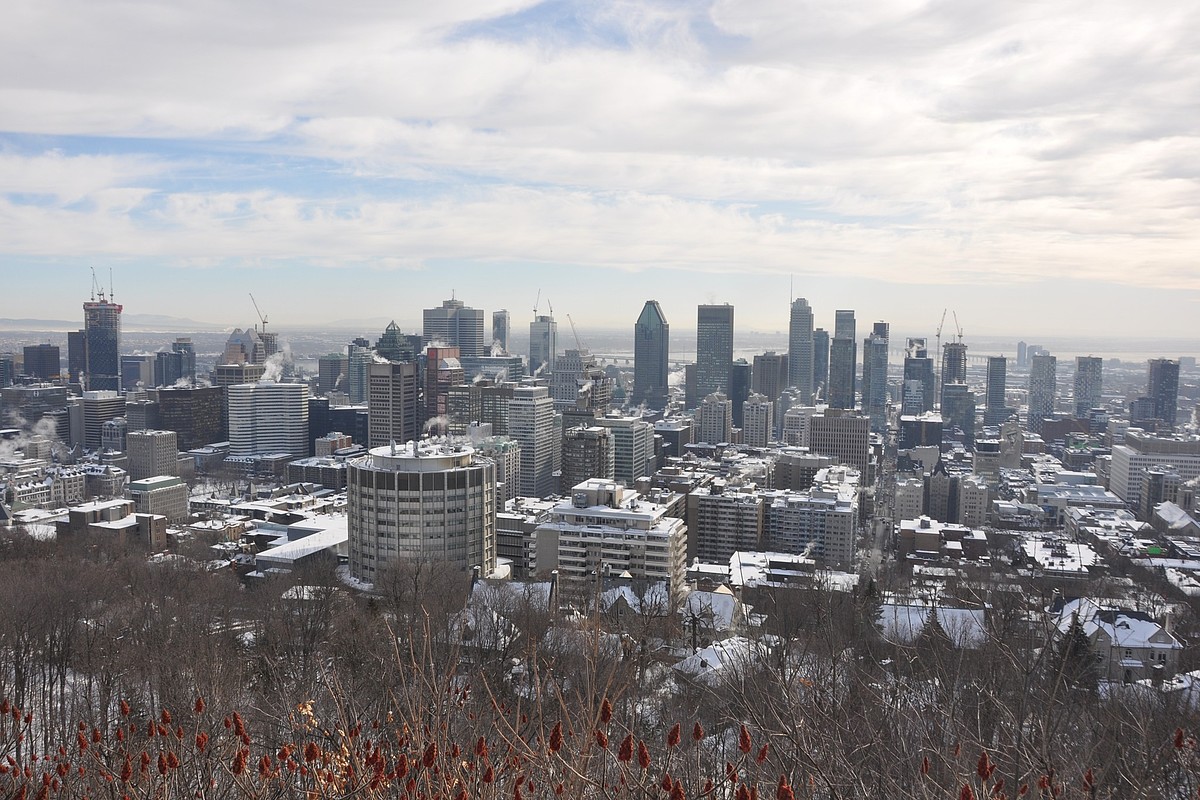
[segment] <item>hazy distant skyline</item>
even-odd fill
[[[877,319],[932,334],[944,307],[955,310],[967,334],[1192,336],[1200,304],[1200,106],[1200,8],[1192,3],[1067,2],[1043,4],[688,2],[587,3],[465,0],[437,3],[273,4],[219,0],[111,4],[47,0],[0,6],[0,317],[79,318],[93,265],[131,313],[157,313],[243,327],[255,320],[250,291],[274,323],[291,328],[360,316],[413,320],[451,294],[486,311],[508,307],[515,327],[526,325],[539,287],[565,328],[567,312],[581,327],[631,328],[645,298],[658,298],[673,327],[693,327],[698,302],[732,302],[738,329],[786,330],[789,283],[813,305],[817,325],[832,329],[834,308],[855,308],[861,325]]]

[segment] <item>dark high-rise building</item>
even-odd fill
[[[967,367],[967,344],[960,342],[947,342],[943,344],[942,365],[942,372],[940,379],[942,384],[957,384],[966,383]]]
[[[928,354],[926,340],[922,338],[909,338],[907,344],[907,355],[904,362],[903,375],[903,393],[901,415],[914,416],[933,410],[935,402],[935,389],[936,381],[932,359]]]
[[[787,387],[788,383],[787,369],[788,363],[787,355],[769,351],[761,355],[754,356],[752,368],[752,390],[767,397],[772,402],[776,401],[783,389]]]
[[[947,385],[966,384],[967,377],[967,345],[959,340],[958,342],[946,342],[943,346],[939,393],[939,405],[944,409],[946,402],[945,388]],[[947,416],[943,411],[943,417]]]
[[[749,398],[752,380],[752,367],[745,359],[739,359],[731,364],[729,398],[732,404],[732,420],[734,426],[741,428],[744,424],[743,409],[745,401]]]
[[[1006,379],[1007,359],[1003,356],[990,356],[987,363],[986,390],[985,403],[986,407],[984,424],[990,426],[999,425],[1008,419],[1011,415],[1011,410],[1006,405]]]
[[[835,315],[835,329],[829,352],[829,381],[826,396],[831,407],[846,409],[851,409],[855,407],[856,380],[857,344],[855,339],[856,331],[856,323],[853,310],[836,310]]]
[[[812,337],[813,349],[813,387],[814,393],[818,393],[823,397],[828,397],[829,383],[830,353],[831,349],[829,332],[822,328],[818,328],[813,331]]]
[[[973,447],[976,403],[974,394],[965,383],[944,383],[942,386],[941,413],[946,431],[956,428],[962,430],[964,443],[968,448]]]
[[[323,437],[333,431],[330,420],[330,404],[328,398],[310,396],[308,403],[308,440],[311,449],[315,440]],[[352,432],[343,432],[348,434],[352,436]]]
[[[119,359],[122,306],[111,301],[103,292],[99,292],[99,300],[93,299],[83,304],[86,341],[86,385],[89,390],[102,390],[117,391],[120,387],[120,370]]]
[[[1148,361],[1148,381],[1147,396],[1152,399],[1155,418],[1162,420],[1167,426],[1174,428],[1176,424],[1178,395],[1178,386],[1180,361],[1160,358]]]
[[[644,404],[653,409],[666,409],[668,394],[669,353],[669,325],[658,302],[654,300],[647,300],[635,324],[634,333],[634,382],[631,402],[635,405]]]
[[[85,330],[68,332],[68,369],[70,382],[80,382],[87,369],[87,334]]]
[[[60,355],[60,349],[57,345],[43,344],[24,347],[24,374],[44,380],[48,380],[58,376],[61,370]]]
[[[318,358],[318,380],[317,393],[323,395],[338,389],[346,390],[344,385],[348,368],[348,358],[345,354],[337,353],[329,353]]]
[[[368,448],[381,447],[394,442],[401,445],[407,442],[419,440],[421,436],[421,386],[422,378],[419,365],[415,362],[372,363],[369,368],[368,406],[369,410],[369,433]]]
[[[1023,341],[1019,341],[1017,345],[1017,368],[1021,369],[1027,366],[1028,352],[1028,344]]]
[[[180,451],[185,451],[217,442],[227,441],[229,437],[227,425],[224,386],[164,388],[157,391],[159,406],[159,416],[162,429],[176,432]]]
[[[826,395],[828,405],[833,408],[852,409],[855,404],[855,357],[856,343],[852,340],[835,337],[830,344],[829,371],[829,383]]]
[[[130,391],[138,388],[147,389],[152,388],[156,385],[154,380],[156,361],[156,355],[121,355],[120,360],[120,367],[121,385]]]
[[[1044,419],[1054,415],[1056,391],[1056,356],[1039,354],[1031,357],[1028,396],[1027,429],[1034,433],[1041,433]]]
[[[798,298],[792,301],[789,320],[789,383],[798,389],[802,402],[806,404],[810,402],[815,389],[814,378],[813,313],[805,298]]]
[[[370,414],[367,406],[357,405],[329,407],[329,424],[331,430],[349,434],[356,445],[367,445],[370,435]]]
[[[887,423],[886,413],[887,407],[887,378],[889,358],[889,325],[885,322],[876,322],[873,326],[872,332],[864,341],[862,392],[864,413],[870,418],[870,430],[877,432],[886,431]]]
[[[0,388],[4,388],[12,386],[15,380],[17,374],[16,359],[15,354],[11,353],[0,353]]]
[[[374,349],[382,356],[391,361],[401,362],[415,360],[422,352],[424,343],[421,335],[413,334],[404,334],[396,323],[392,320],[377,341]]]
[[[423,313],[423,338],[425,344],[436,343],[446,346],[459,348],[461,357],[474,359],[490,353],[490,341],[485,346],[484,333],[484,314],[483,310],[466,307],[463,302],[453,298],[443,301],[441,308],[425,309]]]
[[[1101,357],[1087,356],[1077,356],[1076,361],[1076,367],[1074,387],[1075,409],[1075,415],[1077,419],[1087,419],[1088,410],[1100,406],[1102,391],[1102,377],[1103,361]]]
[[[530,323],[528,369],[529,375],[535,377],[544,372],[552,371],[557,354],[557,324],[552,315],[535,315],[534,321]]]
[[[507,353],[508,349],[510,329],[510,319],[508,310],[501,310],[493,311],[492,318],[492,348],[498,347],[502,353]],[[497,355],[500,353],[492,353]]]
[[[733,351],[734,307],[728,304],[698,306],[697,323],[697,352],[696,359],[697,393],[700,398],[715,392],[728,393]]]
[[[190,338],[177,338],[170,351],[161,351],[155,354],[154,377],[155,386],[171,386],[181,381],[189,383],[195,382],[196,372],[196,363],[194,346]]]

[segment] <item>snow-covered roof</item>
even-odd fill
[[[710,686],[719,683],[725,675],[734,674],[759,662],[763,656],[759,644],[745,637],[732,637],[712,644],[672,666],[675,671],[693,680]]]
[[[1064,603],[1055,625],[1063,634],[1070,628],[1076,615],[1088,639],[1093,639],[1101,632],[1111,641],[1114,647],[1133,649],[1182,649],[1182,643],[1147,614],[1130,610],[1103,606],[1088,598],[1081,598]]]
[[[987,633],[984,610],[933,606],[921,604],[895,604],[885,603],[882,607],[880,621],[883,637],[889,641],[906,644],[914,642],[923,632],[930,619],[931,614],[935,614],[940,625],[955,646],[967,648],[979,647],[986,641]]]

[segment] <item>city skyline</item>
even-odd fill
[[[850,15],[834,8],[715,3],[613,5],[477,0],[429,8],[298,9],[279,25],[277,8],[255,2],[236,7],[239,35],[229,24],[236,10],[221,3],[108,6],[53,0],[33,8],[0,10],[0,97],[0,262],[9,298],[0,315],[69,319],[93,267],[116,272],[115,298],[132,310],[185,317],[204,306],[218,325],[254,320],[237,295],[252,290],[281,324],[286,317],[321,323],[357,316],[393,316],[397,298],[419,310],[456,295],[477,307],[509,309],[518,325],[539,290],[583,326],[620,328],[629,312],[579,297],[580,286],[636,288],[637,300],[672,297],[672,308],[727,301],[768,331],[786,327],[785,286],[818,310],[853,307],[862,319],[888,319],[907,331],[932,326],[940,307],[956,308],[971,333],[1183,335],[1200,299],[1193,158],[1200,74],[1189,67],[1200,11],[1181,2],[1146,11],[1121,3],[971,8],[869,4]]]

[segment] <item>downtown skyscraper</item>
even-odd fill
[[[1178,360],[1159,358],[1148,361],[1148,380],[1147,395],[1153,403],[1153,413],[1155,418],[1163,421],[1168,426],[1174,429],[1177,419],[1178,387],[1180,364]]]
[[[806,299],[798,298],[792,301],[789,322],[789,377],[790,385],[798,389],[802,403],[810,403],[814,392],[814,354],[813,331],[813,312]]]
[[[1011,415],[1011,409],[1006,406],[1006,387],[1007,359],[1003,356],[990,356],[987,363],[984,424],[990,426],[999,425],[1008,419]]]
[[[697,313],[696,382],[698,398],[703,398],[715,392],[726,394],[729,390],[729,382],[733,359],[734,306],[727,304],[698,306]]]
[[[829,381],[826,395],[829,405],[834,408],[851,409],[855,407],[855,370],[857,358],[856,325],[853,310],[836,310],[835,315],[835,327],[833,339],[830,343],[828,367]]]
[[[1027,429],[1034,433],[1041,433],[1043,420],[1054,415],[1056,391],[1056,356],[1040,354],[1030,358],[1030,369],[1028,393]]]
[[[88,390],[101,390],[118,391],[120,387],[119,353],[120,347],[122,305],[112,302],[111,293],[107,296],[102,290],[83,305],[85,325],[83,335],[85,370],[85,385]]]
[[[634,381],[632,399],[634,405],[644,404],[653,409],[666,409],[668,394],[669,351],[669,325],[658,302],[654,300],[647,300],[635,324],[634,331]]]
[[[864,341],[862,392],[864,414],[870,418],[870,429],[875,432],[887,431],[887,392],[888,354],[890,327],[887,322],[875,322],[871,333]]]
[[[1089,410],[1100,405],[1102,393],[1102,377],[1103,361],[1101,357],[1087,356],[1077,356],[1076,361],[1076,367],[1074,383],[1075,415],[1077,419],[1086,419]]]

